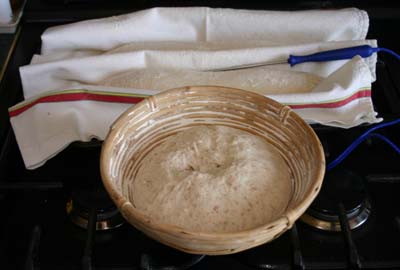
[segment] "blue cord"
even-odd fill
[[[390,54],[394,56],[399,60],[400,60],[400,55],[391,50],[386,48],[379,47],[375,49],[379,52],[385,52]]]
[[[343,161],[357,146],[370,136],[370,134],[375,130],[394,125],[400,123],[400,119],[395,120],[379,124],[369,129],[365,132],[352,143],[334,160],[327,165],[327,170],[331,170]],[[398,146],[397,146],[391,141],[387,138],[380,134],[373,134],[371,136],[376,137],[386,142],[391,146],[400,154],[400,150]]]
[[[370,136],[368,137],[373,137],[378,138],[390,145],[399,155],[400,153],[400,147],[399,147],[393,142],[388,138],[385,136],[381,134],[377,133],[372,133],[368,135]]]
[[[357,146],[365,140],[370,137],[374,137],[379,139],[385,142],[391,146],[399,155],[400,153],[400,148],[389,139],[381,134],[375,133],[371,133],[374,131],[382,128],[400,123],[400,119],[395,120],[391,121],[385,123],[379,124],[371,128],[365,132],[345,149],[338,157],[327,165],[327,170],[331,170],[343,161]],[[379,47],[377,48],[373,48],[374,52],[385,52],[390,54],[394,56],[400,61],[400,55],[391,50],[386,48]]]

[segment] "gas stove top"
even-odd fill
[[[5,181],[0,184],[1,203],[0,208],[4,217],[0,226],[0,261],[5,269],[192,269],[346,269],[400,269],[400,258],[397,247],[400,240],[400,183],[400,172],[377,166],[369,173],[365,170],[361,173],[353,171],[368,194],[370,202],[370,213],[367,220],[357,228],[351,231],[343,225],[341,232],[329,232],[314,228],[303,222],[297,221],[292,229],[270,243],[236,254],[225,256],[201,256],[185,254],[151,240],[126,222],[109,230],[96,230],[96,212],[101,212],[104,208],[88,211],[85,229],[75,223],[68,209],[71,199],[74,203],[75,193],[96,193],[101,185],[98,170],[99,146],[72,145],[38,171],[23,172],[22,163],[17,164],[19,157],[15,142],[11,140],[11,148],[8,156],[9,162],[14,164]],[[400,162],[398,158],[382,145],[374,142],[363,146],[338,169],[351,168],[367,153],[375,153],[375,159],[384,159],[386,164]],[[96,199],[87,195],[86,199],[96,207]],[[371,166],[376,161],[364,160],[364,166]],[[334,178],[340,183],[342,178]]]
[[[313,220],[302,219],[296,222],[292,229],[270,243],[236,254],[224,256],[206,256],[185,254],[151,240],[133,227],[123,221],[102,190],[99,169],[100,142],[74,143],[40,168],[30,171],[25,169],[14,135],[9,126],[7,108],[23,99],[18,67],[28,64],[33,54],[40,50],[40,36],[47,27],[76,20],[115,14],[123,10],[129,11],[154,5],[156,3],[142,1],[140,6],[123,7],[130,4],[123,1],[113,9],[104,9],[71,12],[91,2],[72,4],[71,9],[63,11],[64,2],[54,1],[31,1],[27,6],[25,17],[17,34],[17,41],[3,80],[0,85],[0,147],[0,210],[2,214],[0,225],[0,269],[259,269],[400,269],[400,254],[398,246],[400,239],[400,156],[383,142],[371,138],[363,143],[342,163],[328,174],[321,194],[307,213]],[[381,56],[377,65],[377,80],[373,85],[372,96],[376,110],[387,121],[400,117],[400,63],[390,57]],[[371,19],[370,38],[377,38],[380,45],[400,52],[400,43],[393,38],[400,20],[400,7],[383,8],[371,0],[371,6],[359,7],[368,10]],[[323,144],[327,162],[331,161],[369,127],[361,126],[347,130],[315,125],[313,127]],[[399,144],[400,126],[384,128],[380,132]],[[306,1],[289,1],[293,4],[284,9],[309,8],[310,3]],[[249,3],[250,7],[233,3],[231,7],[271,9],[272,8]],[[322,220],[326,226],[319,229],[312,226]],[[207,3],[191,1],[184,5],[207,5]],[[227,6],[218,0],[216,6]],[[355,226],[351,220],[355,218],[358,222]],[[334,6],[335,2],[323,2]],[[280,8],[277,3],[273,8]]]

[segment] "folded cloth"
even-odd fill
[[[59,26],[48,29],[42,36],[42,55],[56,52],[80,50],[93,50],[106,51],[133,41],[153,42],[162,41],[213,42],[211,41],[234,42],[240,40],[260,40],[267,41],[270,45],[283,44],[292,44],[328,41],[361,40],[366,38],[369,22],[367,13],[361,10],[350,8],[339,10],[318,10],[289,12],[224,9],[215,9],[204,7],[194,7],[190,8],[155,8],[124,15],[102,19],[90,20],[63,26]]]
[[[79,57],[67,57],[55,60],[53,55],[35,56],[31,64],[20,69],[25,99],[47,91],[70,87],[76,87],[80,84],[88,84],[101,85],[104,81],[112,76],[133,70],[141,70],[146,71],[150,69],[177,70],[207,70],[265,61],[276,61],[288,58],[288,51],[292,54],[306,54],[320,51],[367,44],[376,47],[376,41],[372,40],[327,42],[301,44],[297,45],[267,46],[262,42],[248,42],[237,45],[232,43],[192,44],[173,43],[165,42],[154,44],[150,48],[143,45],[129,44],[104,53],[85,55],[80,51]],[[307,63],[294,66],[284,65],[274,65],[274,69],[294,72],[300,71],[324,77],[328,76],[349,60],[320,63]],[[375,72],[376,54],[364,60],[369,66],[372,78],[375,78]],[[127,85],[131,88],[139,88],[141,85]],[[220,76],[225,73],[215,72],[215,76]],[[254,72],[258,69],[248,69]],[[264,80],[265,76],[258,78]],[[190,84],[196,84],[195,80]],[[181,85],[180,81],[176,82]]]
[[[257,92],[290,106],[308,122],[348,128],[363,123],[373,123],[378,121],[371,100],[371,84],[375,79],[376,55],[363,59],[357,56],[353,59],[320,63],[307,63],[295,66],[279,65],[224,72],[203,72],[205,70],[264,61],[285,60],[289,54],[303,54],[364,44],[376,47],[376,40],[364,40],[369,26],[366,12],[356,9],[285,12],[198,8],[156,8],[125,15],[97,20],[93,20],[49,28],[42,36],[42,54],[34,56],[30,65],[24,66],[20,70],[24,93],[26,100],[9,109],[11,121],[26,167],[30,169],[38,167],[74,141],[87,141],[93,138],[104,139],[112,122],[125,110],[145,97],[166,89],[188,85],[215,85],[235,87]]]

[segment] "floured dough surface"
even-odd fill
[[[274,147],[259,137],[238,129],[223,126],[207,125],[202,125],[187,129],[171,136],[147,154],[143,161],[135,179],[129,183],[130,196],[135,207],[151,217],[154,221],[178,226],[191,231],[212,232],[235,232],[253,228],[267,223],[282,215],[288,204],[292,190],[292,183],[286,163]]]
[[[318,76],[302,72],[279,70],[273,67],[259,67],[246,69],[215,72],[211,72],[188,70],[163,70],[151,69],[133,70],[112,76],[98,83],[100,85],[125,88],[144,89],[158,90],[160,91],[190,85],[211,85],[238,88],[258,93],[263,95],[272,94],[278,94],[301,93],[311,92],[322,79]]]

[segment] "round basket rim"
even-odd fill
[[[271,229],[281,224],[285,225],[289,229],[294,223],[307,209],[318,194],[322,184],[325,171],[325,158],[322,146],[314,130],[296,113],[291,109],[293,118],[304,127],[309,135],[313,145],[317,147],[317,159],[320,160],[318,167],[317,176],[305,195],[295,208],[287,208],[281,217],[277,219],[257,227],[245,230],[234,232],[210,232],[192,231],[170,224],[153,222],[150,217],[146,215],[134,207],[128,199],[126,198],[115,188],[110,176],[111,175],[107,165],[109,161],[107,153],[109,153],[113,147],[112,142],[118,132],[118,129],[132,114],[143,106],[147,106],[146,99],[129,108],[117,118],[111,126],[109,132],[104,140],[101,151],[100,160],[100,167],[101,177],[105,188],[113,201],[123,214],[127,210],[129,215],[150,229],[164,233],[171,234],[169,233],[183,234],[189,236],[193,236],[199,239],[210,240],[214,240],[224,238],[236,238],[247,237],[250,235],[256,235],[263,231]],[[278,107],[288,107],[276,101],[260,94],[236,88],[206,85],[208,86],[188,86],[170,89],[157,94],[156,97],[163,97],[171,94],[203,89],[212,90],[227,90],[241,94],[253,96],[260,99],[264,99],[266,102]]]

